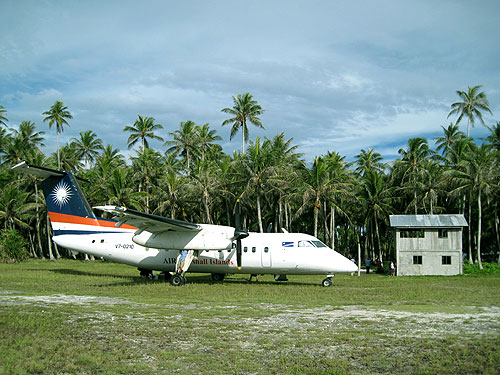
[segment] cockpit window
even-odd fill
[[[303,240],[302,241],[298,241],[298,247],[315,247],[311,241],[307,241]]]
[[[324,243],[318,240],[313,240],[315,241],[311,241],[315,246],[316,247],[320,248],[323,247],[327,247]]]

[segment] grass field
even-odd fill
[[[372,274],[360,276],[336,275],[332,288],[319,287],[322,276],[289,276],[288,283],[275,282],[271,276],[262,276],[257,283],[247,283],[247,276],[230,276],[222,283],[212,283],[209,275],[188,275],[188,283],[182,287],[173,287],[164,282],[141,279],[133,267],[97,261],[92,263],[64,260],[54,262],[33,260],[20,264],[0,264],[0,374],[150,374],[154,373],[215,374],[500,374],[500,276],[414,277],[394,278]]]

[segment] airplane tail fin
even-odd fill
[[[100,222],[95,215],[74,175],[70,172],[64,172],[48,168],[30,165],[25,162],[21,162],[11,169],[45,178],[41,184],[49,215],[55,235],[64,234],[71,232],[75,232],[77,228],[81,231],[89,226],[100,226]]]

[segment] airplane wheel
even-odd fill
[[[212,273],[211,276],[212,280],[216,282],[220,282],[224,280],[225,276],[225,274],[221,273]]]
[[[333,283],[332,279],[330,278],[325,278],[322,282],[322,286],[325,287],[330,287]]]
[[[174,286],[180,286],[184,284],[185,284],[186,280],[185,277],[180,274],[174,274],[170,280],[170,283]]]

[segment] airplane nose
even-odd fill
[[[358,270],[358,266],[353,262],[349,260],[348,263],[349,263],[347,267],[350,269],[346,272],[357,272]]]
[[[352,261],[342,256],[342,261],[339,265],[341,269],[337,272],[347,272],[345,273],[357,272],[358,268],[358,266]]]

